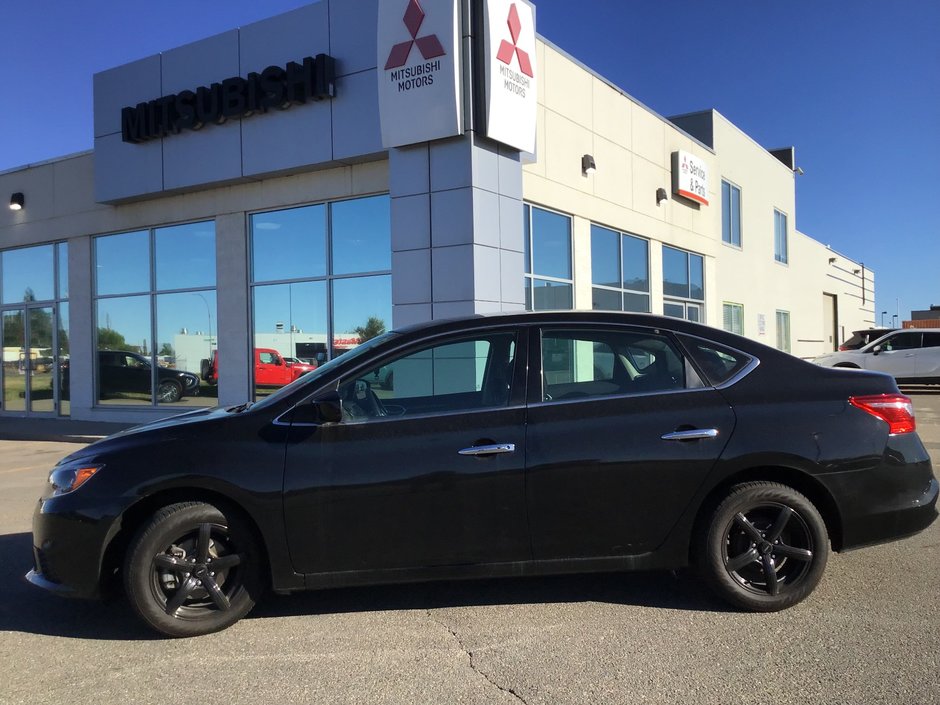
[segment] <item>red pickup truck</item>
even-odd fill
[[[279,387],[287,384],[317,367],[316,363],[309,363],[291,358],[285,359],[277,350],[269,348],[254,348],[254,382],[257,387]],[[204,361],[203,379],[211,384],[218,384],[218,351],[213,351],[211,360]]]

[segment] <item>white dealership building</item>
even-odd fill
[[[531,308],[616,309],[683,317],[732,331],[807,358],[832,350],[854,330],[874,325],[873,271],[796,230],[795,149],[766,149],[713,109],[664,118],[536,33],[536,7],[525,0],[324,0],[94,75],[94,149],[0,173],[0,197],[14,208],[0,211],[0,321],[3,327],[2,416],[70,416],[77,419],[144,421],[194,404],[237,403],[255,396],[255,348],[275,348],[284,356],[324,361],[380,330],[435,318]],[[150,388],[116,396],[103,394],[98,350],[125,350],[143,361],[198,373],[217,354],[218,386],[168,404],[156,393],[161,376],[149,368]]]

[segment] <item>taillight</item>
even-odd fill
[[[849,349],[846,345],[840,345],[838,348],[839,351],[845,351]]]
[[[898,394],[892,395],[888,394],[853,397],[849,397],[849,403],[886,422],[889,427],[889,434],[899,434],[910,433],[916,430],[915,416],[912,401],[906,396]]]

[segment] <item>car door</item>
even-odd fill
[[[936,332],[924,332],[923,335],[922,347],[918,359],[917,377],[924,379],[932,379],[936,382],[940,382],[940,331]]]
[[[413,346],[342,376],[338,389],[344,407],[342,423],[292,427],[286,457],[285,515],[295,569],[305,573],[378,570],[526,560],[532,557],[525,514],[525,370],[515,362],[526,346],[520,347],[516,328],[491,333],[450,336],[428,345]],[[372,386],[376,371],[386,365],[395,371],[383,389]]]
[[[551,559],[639,554],[659,546],[716,461],[734,429],[735,415],[717,390],[705,386],[672,337],[659,330],[631,327],[559,326],[534,331],[530,346],[529,408],[527,430],[527,498],[535,559]]]
[[[922,333],[910,331],[899,331],[879,340],[875,345],[871,345],[865,349],[865,368],[886,373],[898,378],[910,378],[918,376],[918,370],[922,339]],[[877,346],[878,352],[874,352]]]

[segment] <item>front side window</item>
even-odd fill
[[[921,347],[922,338],[922,334],[918,333],[901,333],[888,337],[881,345],[882,350],[888,351],[916,349]]]
[[[573,308],[573,278],[571,234],[571,217],[526,204],[524,204],[525,301],[527,310],[567,310]]]
[[[743,305],[734,303],[725,302],[723,305],[723,330],[740,335],[744,335],[743,316]]]
[[[320,365],[385,332],[392,326],[390,204],[387,194],[254,214],[251,215],[252,298],[255,358],[255,397],[265,396],[307,372],[311,366]],[[282,366],[262,366],[261,355],[275,355],[292,359]]]
[[[722,239],[724,243],[740,248],[742,243],[741,236],[741,189],[727,181],[722,180]]]
[[[774,212],[774,253],[775,261],[786,264],[788,260],[787,216],[783,213],[775,209]]]
[[[343,381],[339,388],[346,421],[361,421],[382,417],[411,416],[428,413],[447,413],[508,406],[516,351],[515,333],[496,333],[488,335],[447,342],[415,351],[387,360],[382,364]]]
[[[597,310],[607,310],[645,312],[650,312],[648,241],[640,238],[592,224],[591,235],[592,269],[592,309]]]
[[[695,322],[704,322],[704,302],[705,294],[704,271],[704,259],[702,255],[670,247],[664,245],[662,249],[663,267],[664,315],[677,318],[682,318]]]
[[[701,387],[702,381],[668,338],[658,333],[615,330],[543,330],[541,339],[542,401],[563,401],[594,397],[653,393]]]
[[[776,313],[776,348],[787,353],[791,352],[790,323],[790,312],[777,310]]]
[[[97,402],[102,405],[124,405],[128,404],[198,406],[213,405],[217,396],[216,387],[208,383],[205,373],[215,358],[217,329],[215,226],[213,220],[97,237],[94,241],[97,367]]]

